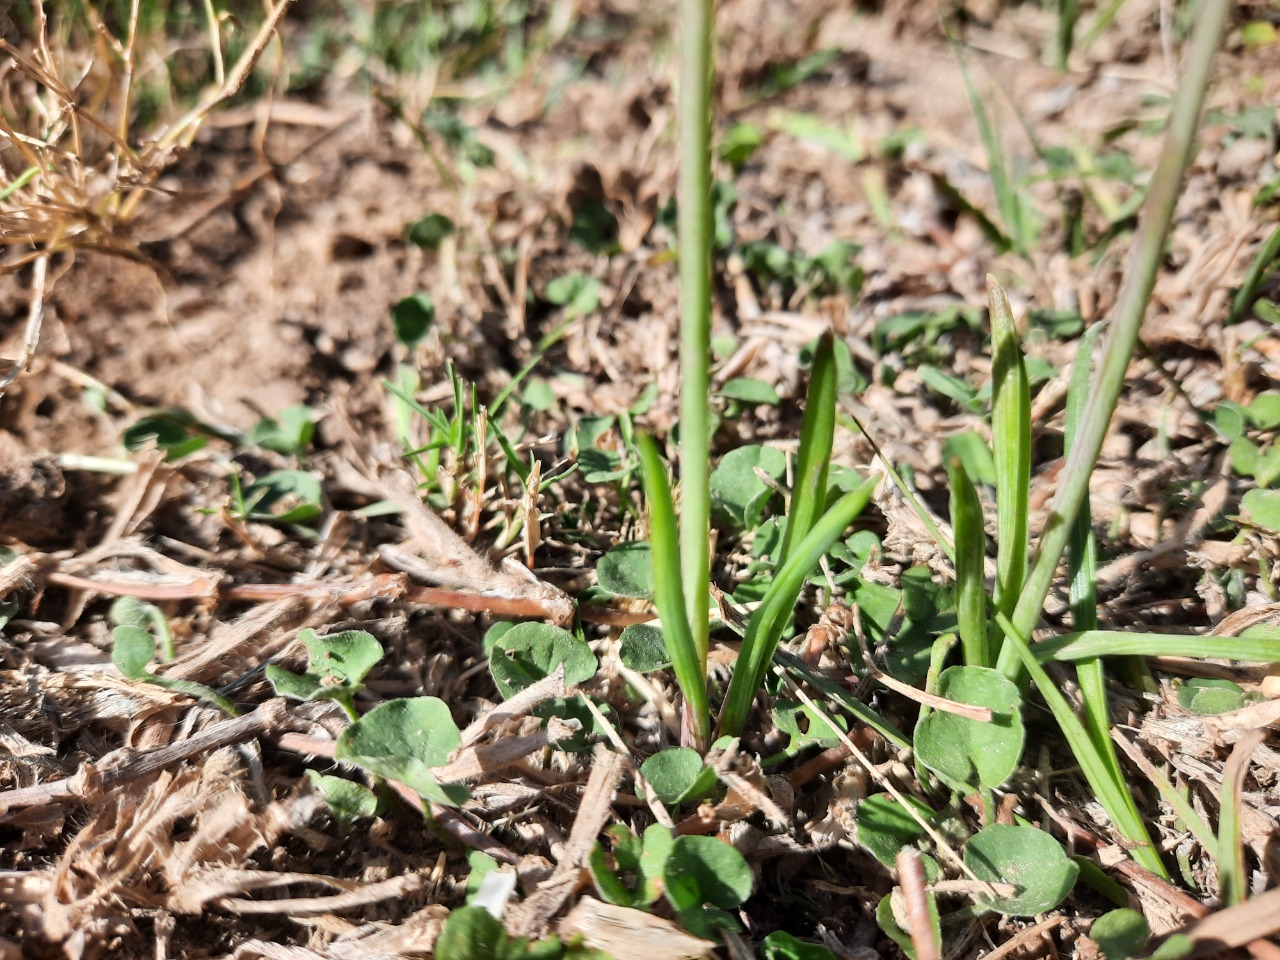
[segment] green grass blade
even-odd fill
[[[1230,313],[1226,322],[1229,325],[1241,322],[1255,301],[1268,270],[1280,256],[1280,225],[1277,225],[1264,243],[1252,262],[1240,287],[1233,299]]]
[[[785,565],[793,545],[802,541],[811,529],[825,506],[828,469],[834,439],[837,373],[833,335],[829,330],[821,338],[813,361],[801,434],[797,466],[785,531],[778,555],[778,566]]]
[[[655,602],[661,619],[664,642],[671,658],[676,679],[686,700],[694,725],[693,731],[697,749],[703,752],[710,741],[710,717],[705,678],[706,646],[699,647],[686,619],[685,597],[680,574],[679,536],[666,470],[653,438],[641,433],[637,438],[643,481],[649,508],[650,542]],[[704,608],[702,621],[708,621]]]
[[[976,490],[959,459],[953,458],[948,467],[950,487],[950,509],[956,548],[955,571],[958,626],[966,665],[990,667],[994,662],[989,637],[984,568],[986,538],[981,507]]]
[[[1258,626],[1237,637],[1196,636],[1099,630],[1071,634],[1037,643],[1032,649],[1038,662],[1084,660],[1101,656],[1174,656],[1262,663],[1280,662],[1280,628]]]
[[[1216,854],[1219,894],[1224,905],[1230,907],[1242,903],[1249,894],[1249,875],[1246,867],[1241,812],[1241,795],[1250,757],[1259,744],[1266,738],[1266,731],[1259,729],[1249,731],[1236,743],[1224,768],[1219,810],[1218,838]]]
[[[874,476],[840,499],[827,510],[804,539],[797,545],[787,563],[780,568],[759,606],[751,616],[727,695],[720,722],[721,732],[735,737],[740,733],[781,637],[781,633],[807,578],[822,556],[868,503],[879,479]]]
[[[1082,418],[1080,431],[1065,464],[1035,562],[1010,620],[1021,636],[1029,635],[1037,622],[1078,511],[1083,502],[1138,339],[1145,311],[1164,252],[1164,245],[1191,153],[1211,66],[1231,5],[1223,0],[1210,0],[1200,6],[1177,96],[1173,105],[1165,148],[1147,194],[1132,252],[1116,302],[1101,364]]]
[[[680,57],[679,116],[680,166],[678,188],[678,227],[681,318],[680,355],[682,382],[680,422],[680,480],[681,484],[680,553],[686,620],[696,648],[705,651],[708,636],[710,499],[710,350],[712,218],[711,181],[712,88],[714,15],[712,0],[681,0],[679,26]]]
[[[1075,519],[1068,548],[1069,603],[1072,614],[1072,625],[1078,631],[1095,629],[1097,625],[1097,601],[1096,578],[1097,553],[1089,500],[1087,495]],[[1083,706],[1083,722],[1096,748],[1107,762],[1115,780],[1123,780],[1123,772],[1110,737],[1110,719],[1107,703],[1105,670],[1101,657],[1079,661],[1077,671]],[[1092,376],[1092,352],[1104,324],[1098,323],[1086,330],[1078,344],[1068,389],[1065,422],[1065,448],[1069,452],[1079,429],[1079,421],[1088,396]]]
[[[1094,745],[1087,731],[1057,686],[1046,673],[1012,622],[998,611],[996,617],[1005,633],[1005,646],[1015,652],[1053,714],[1077,761],[1084,776],[1121,836],[1135,845],[1130,852],[1137,863],[1166,879],[1168,874],[1150,837],[1129,788],[1123,779],[1116,779],[1110,766]]]
[[[1029,530],[1029,498],[1031,447],[1030,390],[1020,341],[1006,294],[994,277],[988,275],[987,280],[993,344],[993,411],[992,416],[993,452],[996,469],[997,523],[997,573],[994,595],[995,607],[1007,616],[1013,612],[1026,577]],[[1002,652],[998,662],[1010,668],[1007,675],[1017,676],[1016,658]]]

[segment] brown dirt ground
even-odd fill
[[[622,413],[652,383],[659,393],[640,426],[665,432],[676,415],[676,279],[658,209],[674,193],[674,104],[664,5],[586,0],[572,29],[499,95],[469,87],[463,115],[496,157],[493,167],[463,172],[445,150],[432,159],[381,103],[351,85],[306,104],[237,107],[213,116],[188,154],[160,182],[133,234],[143,262],[88,251],[54,261],[40,354],[0,401],[0,534],[36,564],[16,571],[23,607],[0,641],[0,783],[6,791],[73,776],[117,748],[158,749],[211,729],[217,714],[158,688],[124,683],[109,663],[108,597],[47,578],[50,571],[116,582],[163,575],[221,583],[352,583],[389,568],[378,549],[406,539],[400,523],[349,513],[382,495],[366,468],[397,459],[382,381],[406,357],[389,324],[391,305],[419,291],[435,299],[438,325],[416,355],[427,403],[447,397],[446,359],[488,400],[506,385],[562,316],[540,298],[551,278],[574,270],[601,280],[600,309],[571,326],[534,372],[551,383],[557,404],[526,424],[547,467],[561,455],[560,435],[582,416]],[[947,182],[983,211],[997,210],[965,88],[931,4],[851,8],[835,0],[735,0],[720,5],[719,126],[749,120],[767,132],[763,147],[736,178],[738,240],[768,239],[814,253],[838,238],[860,244],[861,297],[784,298],[720,260],[715,325],[744,348],[736,372],[772,382],[787,401],[724,424],[716,445],[796,436],[799,349],[831,322],[872,382],[848,402],[895,463],[911,467],[928,502],[945,511],[941,440],[981,422],[923,386],[913,359],[870,346],[878,322],[907,311],[983,305],[988,271],[1006,284],[1019,316],[1032,307],[1078,311],[1087,323],[1109,314],[1130,235],[1078,257],[1067,253],[1059,196],[1081,196],[1078,182],[1027,188],[1049,220],[1030,259],[1000,253],[943,190]],[[466,850],[402,806],[347,830],[332,823],[304,786],[305,752],[249,736],[111,788],[6,809],[0,828],[0,955],[318,957],[426,955],[444,912],[462,899]],[[1272,597],[1277,544],[1216,522],[1235,513],[1246,482],[1230,473],[1221,441],[1197,413],[1280,384],[1280,349],[1261,319],[1224,327],[1229,298],[1277,215],[1250,200],[1276,174],[1276,138],[1249,140],[1223,122],[1206,126],[1144,333],[1153,361],[1135,360],[1094,485],[1095,522],[1105,534],[1104,622],[1200,631]],[[164,602],[179,642],[174,674],[231,689],[247,707],[268,699],[259,668],[269,660],[297,663],[299,627],[359,627],[381,638],[389,654],[370,679],[371,696],[440,695],[464,727],[496,699],[478,644],[490,617],[385,599],[231,600],[212,594]],[[1064,75],[1039,62],[1052,21],[1036,8],[971,6],[963,28],[969,60],[1014,156],[1030,157],[1029,127],[1045,146],[1095,145],[1126,123],[1153,118],[1177,75],[1156,31],[1158,4],[1135,0]],[[757,819],[723,826],[758,866],[757,895],[744,909],[748,940],[780,928],[842,946],[846,956],[894,955],[869,913],[891,882],[864,852],[831,843],[860,775],[839,770],[806,786],[780,826]],[[226,475],[235,465],[256,476],[291,460],[218,442],[176,466],[141,457],[137,474],[120,478],[73,468],[61,456],[119,457],[122,429],[153,408],[181,407],[234,431],[298,402],[323,414],[309,468],[323,475],[330,521],[313,541],[228,518]],[[560,753],[497,778],[467,817],[518,856],[526,895],[562,853],[591,764]],[[588,586],[599,553],[637,531],[618,491],[571,478],[550,488],[535,575],[572,595]],[[1280,100],[1276,48],[1245,49],[1237,15],[1208,105],[1227,114]],[[1278,753],[1262,745],[1246,787],[1259,882],[1274,886]],[[1147,740],[1215,807],[1225,745],[1147,733]],[[1037,393],[1035,503],[1052,493],[1062,441],[1062,373]],[[261,872],[295,875],[287,897],[332,894],[315,877],[341,877],[353,891],[402,877],[405,885],[344,910],[279,904]],[[618,252],[594,255],[568,240],[574,210],[592,199],[618,217]],[[1,355],[17,356],[31,283],[20,270],[0,279]],[[946,371],[982,383],[990,368],[979,331],[958,328],[943,338]],[[602,688],[623,706],[625,737],[647,753],[664,735],[606,664]],[[780,129],[796,113],[819,117],[866,147],[857,161]],[[886,502],[886,579],[930,552]],[[771,69],[828,47],[840,54],[804,83],[763,96]],[[1081,892],[1056,931],[1054,949],[1089,953],[1082,933],[1103,903]],[[434,253],[405,242],[405,223],[433,210],[452,217],[458,232]],[[485,553],[493,543],[477,524],[501,513],[503,490],[481,512],[464,503],[446,516]],[[1112,144],[1149,170],[1161,143],[1134,126]],[[1075,343],[1028,335],[1028,351],[1065,372]],[[963,955],[1011,940],[1016,923],[975,930]],[[323,738],[334,714],[297,709],[289,728]],[[843,463],[868,463],[867,441],[848,432],[839,439]],[[915,127],[924,134],[898,156],[879,150],[883,137]],[[1208,856],[1187,846],[1206,900],[1215,894]],[[868,186],[884,185],[893,223],[879,223]],[[1065,773],[1054,788],[1069,808],[1084,789]],[[1152,798],[1149,805],[1173,849],[1181,837]],[[103,410],[83,402],[93,381],[110,389]],[[643,822],[623,787],[615,816]],[[606,659],[617,631],[592,633]],[[1100,233],[1097,209],[1087,203],[1086,231]],[[1170,723],[1181,715],[1165,702],[1152,715]]]

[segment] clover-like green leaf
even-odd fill
[[[1018,890],[1013,896],[996,899],[988,905],[999,913],[1015,916],[1032,916],[1052,910],[1062,902],[1071,891],[1080,867],[1067,856],[1061,845],[1045,832],[1031,826],[991,824],[968,840],[963,857],[965,863],[980,880],[1014,885]]]
[[[649,543],[644,541],[620,543],[608,551],[599,561],[596,568],[597,579],[601,587],[617,596],[648,599],[653,594],[653,580],[651,566],[651,552]]]
[[[912,844],[926,834],[924,828],[896,799],[886,793],[868,797],[857,804],[855,816],[858,842],[865,846],[883,865],[896,868],[897,853],[902,847]],[[909,796],[903,798],[922,819],[929,823],[935,814],[927,805]]]
[[[1215,715],[1240,709],[1246,704],[1246,698],[1243,688],[1228,680],[1217,678],[1194,678],[1179,686],[1177,692],[1177,699],[1180,706],[1189,711],[1201,715]]]
[[[310,407],[303,405],[293,405],[283,410],[276,418],[266,417],[258,421],[246,437],[247,443],[280,453],[297,456],[302,455],[310,444],[315,432],[315,413]]]
[[[1095,920],[1088,934],[1096,943],[1105,960],[1128,960],[1143,951],[1150,936],[1150,929],[1142,913],[1130,908],[1121,908],[1109,912]]]
[[[717,781],[715,770],[704,764],[698,752],[682,746],[663,750],[651,756],[642,764],[641,772],[659,799],[666,805],[675,805],[700,799],[710,793]]]
[[[753,378],[739,377],[728,380],[718,390],[719,396],[751,404],[778,405],[781,399],[775,388],[767,382]]]
[[[944,698],[962,703],[991,708],[994,720],[985,722],[940,711],[932,712],[917,725],[914,738],[917,757],[926,767],[954,789],[965,790],[970,788],[991,789],[1003,784],[1015,770],[1023,749],[1024,731],[1020,711],[1021,700],[1017,686],[996,670],[982,667],[958,666],[945,670],[939,679],[938,692]]]
[[[1246,492],[1241,500],[1241,511],[1244,518],[1254,525],[1274,534],[1280,534],[1280,490],[1267,490],[1255,488]]]
[[[454,232],[455,226],[452,220],[445,215],[438,213],[431,213],[408,225],[406,229],[406,235],[409,242],[420,248],[434,250],[438,249],[444,240]]]
[[[778,931],[769,935],[761,944],[764,960],[834,960],[834,955],[825,946],[804,942],[783,931]]]
[[[381,806],[381,802],[375,793],[364,785],[347,779],[319,773],[313,770],[307,770],[306,775],[311,784],[326,802],[334,819],[343,826],[348,826],[356,820],[376,816]]]
[[[666,648],[661,629],[650,624],[633,624],[624,628],[619,637],[619,657],[625,667],[637,673],[648,673],[671,666],[671,658]]]
[[[734,908],[746,900],[752,889],[753,879],[750,866],[735,848],[715,837],[703,836],[682,836],[676,838],[666,862],[663,877],[668,897],[679,911],[694,909],[708,903],[726,910]]]
[[[563,663],[565,671],[565,682],[570,685],[584,682],[595,674],[597,661],[586,642],[562,629],[542,622],[528,622],[515,625],[505,632],[492,648],[489,659],[491,675],[504,699],[550,675]]]
[[[710,489],[714,507],[740,530],[755,526],[774,491],[756,473],[757,468],[779,483],[785,475],[786,461],[784,454],[777,448],[748,445],[732,450],[724,456],[710,476]]]
[[[156,649],[156,641],[150,632],[142,627],[131,624],[124,624],[115,628],[112,633],[113,638],[112,661],[122,675],[131,680],[149,679],[150,675],[146,668],[155,657]]]
[[[461,737],[446,703],[434,696],[391,700],[380,705],[346,728],[339,738],[335,748],[335,756],[362,766],[377,775],[406,784],[426,799],[447,805],[457,805],[467,798],[466,788],[440,784],[430,770],[446,763],[451,752],[461,744]]]
[[[795,752],[805,747],[816,745],[824,749],[837,746],[841,739],[813,706],[780,698],[774,703],[773,716],[776,729],[789,737],[789,751]],[[842,717],[831,716],[842,729],[846,727]]]

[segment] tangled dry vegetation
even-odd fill
[[[207,38],[105,24],[79,32],[0,12],[0,235],[8,385],[0,405],[0,532],[7,544],[0,694],[0,954],[331,958],[427,956],[483,851],[519,878],[505,924],[511,936],[578,935],[616,957],[754,956],[751,943],[782,929],[850,958],[897,954],[873,913],[895,880],[857,840],[852,809],[881,778],[918,790],[910,756],[866,730],[852,733],[870,772],[840,744],[764,768],[788,743],[763,708],[740,747],[712,756],[720,798],[671,810],[635,791],[640,761],[675,741],[675,697],[665,673],[636,674],[619,659],[619,630],[652,617],[650,604],[601,590],[595,566],[608,549],[646,534],[630,446],[633,424],[664,435],[676,419],[676,283],[669,210],[676,171],[668,10],[625,0],[535,3],[471,47],[455,40],[429,74],[403,74],[359,27],[278,6],[240,10],[220,26],[236,56],[185,79],[178,64]],[[1054,147],[1064,166],[1017,183],[1039,223],[1020,234],[1003,215],[957,61],[932,5],[734,0],[719,5],[719,129],[758,132],[741,163],[726,151],[716,294],[718,453],[750,443],[794,444],[805,349],[829,325],[849,348],[857,388],[841,401],[934,510],[945,512],[944,442],[987,426],[975,391],[991,377],[982,317],[987,272],[1008,286],[1038,370],[1032,529],[1038,533],[1061,460],[1063,399],[1077,332],[1109,314],[1130,238],[1135,196],[1161,145],[1152,132],[1176,77],[1178,29],[1164,4],[1133,0],[1060,73],[1041,62],[1056,23],[1042,9],[979,2],[950,13],[1015,168]],[[1280,383],[1273,321],[1232,301],[1275,225],[1277,46],[1242,40],[1242,24],[1275,21],[1263,4],[1241,4],[1217,66],[1206,125],[1144,333],[1093,487],[1093,520],[1105,537],[1099,614],[1105,626],[1231,635],[1278,619],[1275,531],[1239,522],[1243,493],[1275,481],[1236,470],[1212,413],[1228,401],[1243,408]],[[1195,936],[1274,958],[1280,758],[1273,741],[1276,691],[1263,669],[1161,657],[1152,690],[1116,685],[1114,707],[1135,791],[1180,879],[1173,884],[1138,869],[1115,844],[1047,724],[1001,808],[1040,823],[1120,881],[1158,935],[1205,917]],[[441,697],[463,733],[436,780],[469,787],[466,805],[430,804],[393,782],[375,815],[342,822],[306,771],[361,777],[333,757],[348,716],[332,698],[299,703],[274,696],[267,667],[302,668],[305,629],[369,631],[386,651],[354,701],[360,713],[403,696]],[[755,892],[723,946],[706,943],[663,914],[607,906],[595,896],[587,861],[607,826],[658,823],[730,841],[752,866]],[[559,673],[503,701],[491,679],[483,633],[495,621],[535,618],[570,627],[579,617],[600,667],[580,687],[608,709],[604,716],[540,719],[539,707],[573,693]],[[1106,901],[1085,886],[1039,921],[981,916],[946,936],[953,956],[1098,955],[1089,928]],[[863,527],[877,538],[860,577],[896,590],[914,568],[945,585],[951,570],[913,514],[886,483]],[[1211,824],[1226,797],[1236,805],[1252,900],[1219,914],[1217,850],[1190,833],[1148,778],[1159,767]],[[113,600],[130,595],[155,606],[172,635],[173,658],[146,668],[168,685],[127,678],[113,661]],[[869,697],[813,591],[796,633],[826,642],[814,669]],[[1252,704],[1219,717],[1186,710],[1172,681],[1187,674],[1233,680]],[[426,477],[402,452],[430,436],[382,381],[390,380],[458,431]],[[721,529],[714,580],[729,593],[753,576],[751,534]],[[876,458],[868,435],[842,428],[835,462],[863,468]],[[725,386],[742,377],[768,385],[778,402],[738,401]],[[142,93],[186,85],[191,101],[138,107]],[[233,718],[173,680],[212,688],[243,711]],[[841,242],[845,273],[814,273],[817,254]],[[879,694],[877,707],[909,724],[915,705]],[[578,753],[556,747],[585,726],[599,735]],[[1044,624],[1061,624],[1065,595],[1053,595]],[[722,673],[736,653],[727,639],[712,654]],[[325,70],[306,72],[316,36]],[[434,213],[433,235],[405,233]]]

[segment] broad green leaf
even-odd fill
[[[632,624],[623,629],[620,635],[619,657],[625,667],[638,673],[648,673],[671,666],[671,658],[667,651],[661,629],[650,624]]]
[[[827,722],[810,705],[779,698],[774,705],[773,714],[776,730],[789,738],[788,750],[794,753],[808,746],[816,745],[824,749],[840,744],[840,739]],[[847,726],[841,717],[833,714],[832,719],[844,730]]]
[[[112,632],[113,640],[112,661],[122,675],[131,680],[150,679],[146,666],[154,659],[156,649],[156,641],[149,631],[141,627],[129,624],[116,627]]]
[[[609,550],[597,563],[596,572],[599,585],[616,596],[635,598],[650,598],[653,594],[653,582],[650,544],[643,541],[621,543]]]
[[[192,414],[182,409],[171,409],[140,418],[137,422],[123,431],[122,442],[127,450],[136,451],[144,448],[153,440],[157,448],[165,452],[167,462],[174,462],[201,449],[208,444],[208,437],[199,432],[198,422]]]
[[[381,704],[346,728],[336,742],[335,757],[358,764],[380,776],[406,784],[426,799],[448,805],[460,804],[468,796],[465,788],[439,784],[430,770],[446,763],[451,752],[461,745],[461,737],[448,707],[442,700],[432,697],[394,699]]]
[[[408,347],[413,347],[425,338],[435,320],[436,311],[433,299],[425,293],[418,293],[405,298],[396,303],[392,310],[393,331],[396,339]]]
[[[565,752],[574,753],[591,752],[594,744],[607,737],[607,731],[587,706],[585,695],[580,694],[566,698],[554,698],[541,704],[533,710],[533,715],[545,721],[553,717],[568,721],[575,720],[581,725],[577,733],[554,741],[555,748]],[[592,702],[607,719],[615,715],[614,707],[602,700],[592,697]]]
[[[454,232],[455,228],[453,221],[448,217],[439,213],[431,213],[408,225],[406,229],[406,235],[409,242],[423,249],[435,250],[439,248],[444,240]]]
[[[1060,844],[1044,831],[1029,826],[993,824],[986,827],[968,841],[962,859],[980,880],[1014,885],[1018,891],[1013,896],[992,900],[988,906],[1000,913],[1013,916],[1033,916],[1054,909],[1065,899],[1074,885],[1079,868],[1066,854]]]
[[[1105,960],[1127,960],[1142,953],[1150,936],[1150,929],[1143,915],[1135,909],[1121,908],[1109,912],[1095,920],[1089,932],[1089,937],[1095,941]]]
[[[600,281],[595,278],[578,273],[572,273],[555,277],[547,282],[544,292],[546,299],[550,302],[565,308],[564,313],[566,317],[584,316],[595,312],[599,306]]]
[[[710,476],[710,490],[714,508],[739,529],[749,529],[757,523],[772,492],[770,488],[755,472],[757,468],[779,483],[785,476],[786,456],[777,448],[749,445],[732,450],[723,457]]]
[[[309,522],[321,514],[322,491],[320,481],[317,476],[309,471],[293,470],[281,470],[266,475],[252,483],[244,494],[248,512],[246,519],[260,522],[293,524]]]
[[[299,632],[299,638],[308,652],[308,667],[301,676],[274,665],[266,667],[266,674],[277,694],[302,700],[336,699],[350,708],[355,695],[367,674],[383,657],[382,645],[369,632],[352,630],[319,637],[312,628]]]
[[[804,942],[783,931],[778,931],[769,935],[761,944],[764,960],[835,960],[834,955],[825,946]]]
[[[248,444],[288,455],[301,456],[312,441],[315,429],[315,413],[310,407],[303,405],[293,405],[285,409],[275,418],[267,417],[260,420],[250,431],[246,438]]]
[[[465,906],[452,911],[447,918],[435,943],[434,952],[437,960],[524,960],[527,950],[524,940],[513,941],[506,933],[501,922],[481,907]]]
[[[1246,492],[1241,500],[1241,513],[1246,520],[1256,526],[1275,534],[1280,534],[1280,490],[1266,490],[1255,488]]]
[[[658,798],[665,805],[672,806],[700,799],[710,793],[717,781],[715,771],[703,763],[701,756],[694,750],[682,746],[663,750],[647,758],[641,766],[641,772]]]
[[[586,642],[558,627],[539,622],[519,623],[504,633],[492,649],[489,660],[491,674],[504,699],[550,675],[563,663],[565,671],[565,682],[570,685],[584,682],[594,676],[598,663]]]
[[[982,667],[958,666],[947,669],[939,678],[938,695],[962,703],[991,708],[994,720],[984,722],[941,711],[933,711],[917,725],[914,737],[917,756],[921,763],[955,789],[993,789],[1004,783],[1016,769],[1023,748],[1024,732],[1020,711],[1021,702],[1017,686],[996,670]]]
[[[1262,430],[1271,430],[1280,425],[1280,392],[1272,391],[1267,391],[1258,394],[1250,404],[1244,408],[1245,415],[1251,420],[1254,426]]]
[[[1241,709],[1247,702],[1243,689],[1229,680],[1214,678],[1194,678],[1177,688],[1177,699],[1180,706],[1189,711],[1201,715],[1215,715]]]
[[[345,827],[359,819],[373,817],[378,813],[381,805],[380,800],[374,792],[364,785],[347,779],[319,773],[310,769],[305,772],[313,788],[323,797],[335,821]]]
[[[740,905],[750,895],[753,883],[752,871],[746,861],[736,849],[715,837],[703,836],[682,836],[676,838],[666,862],[663,876],[669,897],[679,910],[689,909],[688,903],[697,906],[708,904],[727,910]]]
[[[782,401],[775,388],[767,382],[752,378],[740,377],[728,380],[717,392],[720,396],[752,404],[777,405]]]
[[[895,887],[892,892],[881,899],[876,908],[876,921],[881,930],[894,941],[910,960],[916,960],[917,955],[914,942],[909,931],[906,927],[907,922],[905,917],[899,918],[898,909],[906,909],[900,888]],[[940,919],[935,898],[931,892],[926,891],[925,895],[932,937],[935,944],[942,944]]]
[[[156,608],[151,604],[132,596],[121,596],[114,601],[108,613],[108,619],[114,626],[130,626],[148,630],[153,621],[151,611]]]
[[[719,156],[737,170],[750,160],[763,142],[763,136],[758,127],[750,123],[740,122],[735,124],[726,131],[718,148]]]
[[[866,798],[857,804],[855,815],[858,842],[864,846],[885,866],[895,868],[898,851],[903,847],[913,844],[926,834],[923,827],[900,803],[886,792]],[[927,822],[931,822],[935,812],[921,802],[909,796],[903,799]]]

